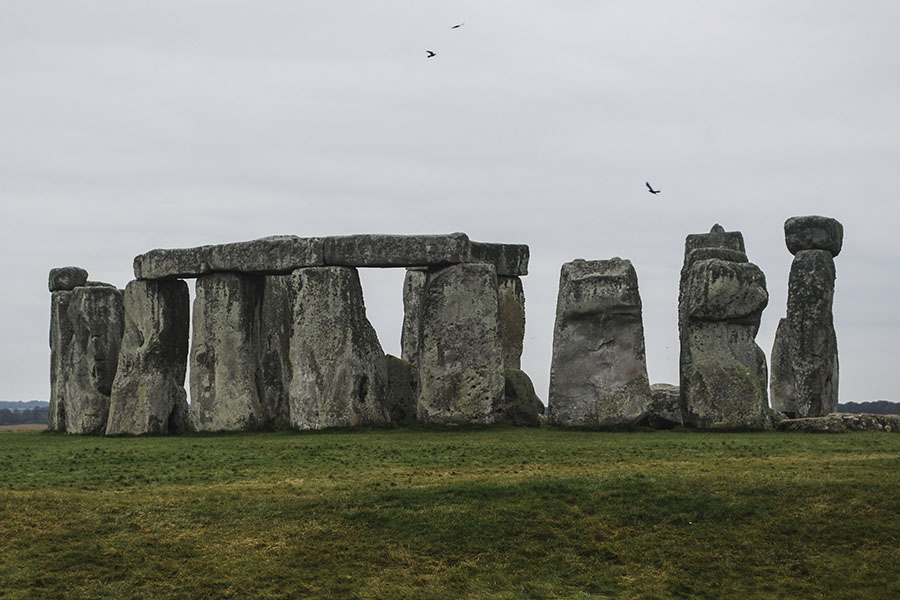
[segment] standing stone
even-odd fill
[[[503,361],[505,369],[520,369],[524,342],[525,326],[525,297],[521,279],[517,277],[501,276],[498,280],[498,293],[501,339],[503,351]]]
[[[114,287],[98,286],[75,287],[71,294],[67,312],[72,327],[71,360],[69,371],[65,376],[65,395],[64,408],[67,433],[80,434],[101,434],[105,433],[109,412],[110,394],[117,367],[118,357],[124,329],[124,317],[122,292]]]
[[[682,410],[685,424],[701,428],[764,428],[770,426],[767,396],[767,367],[764,353],[755,343],[762,312],[768,302],[765,278],[759,267],[746,261],[742,235],[738,232],[727,232],[716,224],[709,233],[688,236],[679,294],[679,325],[681,345],[680,368]]]
[[[409,362],[388,354],[385,358],[386,362],[387,381],[386,404],[389,411],[391,423],[397,425],[406,425],[416,421],[416,403],[418,392],[418,369]]]
[[[259,426],[262,418],[259,390],[261,386],[259,372],[259,322],[263,280],[261,276],[224,273],[214,273],[198,277],[193,312],[193,335],[190,357],[190,382],[191,392],[190,419],[196,431],[237,431],[254,429]]]
[[[772,352],[772,369],[771,394],[773,408],[792,418],[825,416],[837,410],[839,369],[837,341],[833,323],[832,311],[835,277],[834,257],[841,250],[843,229],[837,220],[816,216],[790,218],[784,223],[787,248],[795,255],[789,277],[786,317],[780,320]]]
[[[265,277],[261,309],[260,346],[260,359],[262,424],[270,429],[285,429],[290,426],[289,395],[292,370],[290,359],[290,344],[293,328],[293,301],[294,291],[291,282],[291,275],[275,275]]]
[[[290,350],[293,375],[290,385],[290,420],[292,426],[301,429],[315,429],[389,423],[389,417],[385,402],[387,379],[385,356],[374,329],[366,317],[360,281],[356,269],[348,267],[299,268],[293,275],[292,284],[295,290],[294,309],[294,326]]]
[[[421,324],[421,309],[426,281],[426,271],[419,269],[407,269],[403,286],[403,295],[404,317],[401,335],[401,358],[414,365],[418,365],[418,360]]]
[[[505,381],[504,394],[504,401],[501,419],[503,423],[515,426],[529,426],[533,427],[540,426],[544,413],[544,407],[534,390],[533,384],[526,373],[518,369],[505,369],[504,374]]]
[[[587,427],[633,425],[645,415],[651,397],[646,365],[641,303],[636,273],[630,261],[614,257],[610,260],[585,261],[580,259],[563,265],[561,272],[554,335],[549,397],[549,417],[551,422],[561,425]]]
[[[419,421],[437,424],[491,424],[499,418],[502,406],[504,389],[503,356],[500,332],[497,274],[493,264],[462,264],[429,271],[423,296],[419,356],[419,396],[417,407]]]
[[[74,327],[68,313],[72,295],[72,291],[53,291],[51,297],[50,337],[49,342],[51,351],[50,368],[50,393],[48,417],[48,431],[65,432],[66,428],[67,380],[72,367],[72,345],[74,333]]]
[[[171,434],[185,432],[188,424],[188,407],[184,385],[187,365],[190,303],[187,284],[180,280],[158,281],[138,280],[129,282],[124,291],[124,306],[125,328],[118,360],[118,367],[111,391],[109,417],[106,429],[106,435]]]

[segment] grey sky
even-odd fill
[[[837,259],[835,318],[841,361],[841,401],[897,399],[894,381],[900,335],[897,167],[900,163],[900,3],[889,1],[670,2],[522,1],[241,2],[216,0],[94,1],[5,0],[0,21],[0,230],[6,283],[0,302],[0,400],[46,399],[49,392],[47,271],[71,263],[123,288],[131,276],[131,258],[149,249],[243,240],[274,234],[423,233],[467,232],[475,240],[530,244],[532,260],[525,286],[528,319],[523,364],[545,403],[559,268],[572,259],[630,258],[640,279],[651,381],[677,383],[677,286],[685,235],[705,231],[715,222],[744,234],[749,257],[767,274],[770,300],[757,343],[769,354],[777,321],[784,314],[790,255],[784,246],[782,224],[789,216],[811,214],[835,217],[845,225],[844,251]],[[402,271],[362,272],[369,315],[387,352],[399,353]],[[644,180],[663,192],[651,197]]]

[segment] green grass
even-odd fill
[[[139,438],[74,437],[33,432],[0,433],[0,598],[358,598],[362,599],[525,598],[898,598],[900,589],[900,435],[658,432],[616,433],[501,428],[436,430],[408,429]]]

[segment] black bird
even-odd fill
[[[461,27],[466,23],[462,22],[452,26],[451,29],[456,29]]]
[[[660,193],[661,190],[654,190],[649,182],[645,182],[646,186],[651,194],[656,194]]]
[[[427,58],[431,58],[437,55],[436,54],[436,53],[430,50],[426,50]]]

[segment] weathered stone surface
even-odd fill
[[[879,431],[893,433],[900,433],[900,415],[834,413],[826,416],[789,419],[779,422],[776,428],[782,431],[801,431],[808,432],[841,433],[849,431]]]
[[[495,267],[485,264],[462,264],[429,271],[423,298],[418,368],[420,386],[417,407],[419,421],[438,424],[490,424],[497,420],[503,399],[504,385],[502,349],[499,326],[498,284]]]
[[[150,281],[138,280],[128,283],[124,293],[124,333],[118,359],[118,366],[111,390],[109,416],[106,428],[106,435],[171,434],[185,432],[188,427],[188,407],[184,385],[187,364],[190,308],[187,284],[183,281]]]
[[[307,429],[389,423],[389,416],[385,401],[387,378],[385,356],[374,330],[366,317],[359,277],[356,269],[344,267],[302,268],[294,272],[292,282],[295,289],[294,310],[294,325],[290,353],[293,375],[290,388],[290,418],[292,427]]]
[[[367,234],[327,237],[324,241],[325,263],[329,265],[364,267],[440,266],[466,262],[469,256],[470,248],[468,236],[462,232],[445,235],[411,235]]]
[[[826,250],[834,257],[840,253],[842,247],[843,233],[843,225],[833,218],[818,216],[799,216],[787,219],[784,225],[786,244],[789,251],[795,255],[802,250]]]
[[[679,386],[662,383],[650,385],[651,395],[651,401],[648,408],[647,426],[656,429],[669,429],[683,425]]]
[[[727,248],[701,247],[689,251],[685,257],[685,266],[689,266],[696,262],[709,259],[719,259],[725,261],[736,263],[748,263],[748,258],[744,252]]]
[[[66,267],[54,268],[49,271],[48,286],[50,292],[63,291],[68,291],[80,286],[84,285],[88,277],[88,272],[81,268],[72,266]]]
[[[772,352],[772,370],[771,391],[772,407],[791,417],[816,417],[826,415],[837,410],[839,370],[837,341],[833,321],[832,310],[835,276],[835,269],[831,253],[826,250],[801,250],[796,253],[789,276],[787,314],[779,323]]]
[[[681,343],[680,368],[680,390],[683,424],[703,428],[738,429],[768,428],[771,424],[767,398],[767,367],[764,353],[755,343],[762,312],[768,301],[765,278],[756,265],[746,262],[742,237],[739,232],[726,232],[717,224],[709,234],[688,236],[679,292],[679,327]],[[717,248],[739,252],[731,262],[728,252],[698,260],[698,248]]]
[[[391,423],[397,425],[406,425],[416,421],[416,404],[418,393],[418,371],[416,367],[407,361],[388,354],[386,358],[387,386],[386,403],[390,416]]]
[[[418,361],[419,346],[421,325],[421,308],[427,276],[426,270],[411,269],[406,271],[403,287],[403,295],[404,317],[401,336],[401,355],[402,359],[416,365]]]
[[[486,263],[494,265],[499,277],[514,277],[527,275],[530,251],[528,245],[470,242],[470,253],[466,262]]]
[[[51,294],[50,345],[51,352],[50,367],[50,393],[48,417],[48,431],[66,432],[66,416],[67,380],[72,368],[72,344],[74,333],[74,327],[68,313],[72,295],[72,291],[56,291]]]
[[[588,427],[634,425],[645,415],[650,401],[650,390],[646,365],[641,303],[636,273],[629,260],[616,258],[609,260],[588,261],[578,260],[562,265],[554,335],[550,380],[549,411],[550,422],[561,425]]]
[[[283,235],[242,242],[177,249],[155,249],[134,258],[134,274],[137,279],[156,279],[191,278],[214,272],[233,272],[249,274],[287,274],[297,268],[324,264],[322,238],[302,238],[295,236]]]
[[[260,368],[261,386],[260,390],[261,414],[261,426],[273,429],[285,429],[290,427],[290,405],[289,398],[292,369],[290,361],[290,346],[293,329],[293,304],[294,292],[291,275],[274,275],[265,277],[261,307],[260,346]]]
[[[507,368],[504,372],[504,400],[500,420],[504,423],[516,426],[525,426],[536,427],[541,425],[545,407],[538,397],[534,390],[533,384],[527,374],[519,369]]]
[[[225,273],[216,273],[198,277],[193,312],[193,333],[190,356],[190,383],[191,393],[190,420],[196,431],[236,431],[254,429],[261,425],[262,415],[259,393],[261,384],[259,376],[259,339],[260,305],[264,281],[263,277]]]
[[[118,358],[124,327],[122,291],[110,287],[76,287],[71,293],[69,304],[67,308],[68,319],[72,326],[71,364],[68,371],[64,376],[66,389],[64,407],[67,433],[80,434],[101,434],[105,432],[108,417],[111,387],[116,373]]]
[[[506,369],[520,369],[524,342],[525,326],[525,299],[522,283],[520,277],[504,277],[500,276],[498,282],[499,318],[501,340],[503,351],[503,364]]]

